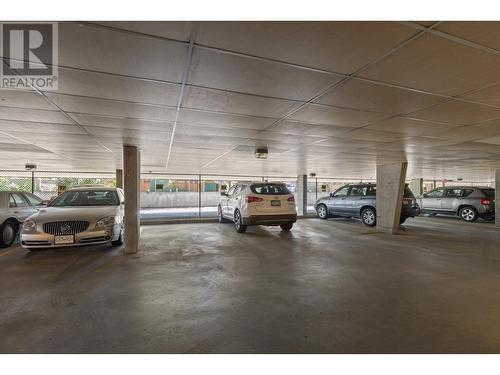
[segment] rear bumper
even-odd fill
[[[280,214],[276,215],[250,215],[252,216],[242,218],[243,225],[278,225],[291,222],[296,222],[297,218],[297,214]]]
[[[401,212],[401,217],[407,218],[408,217],[414,217],[419,215],[420,213],[420,209],[418,206],[404,207],[403,205]]]
[[[491,212],[485,212],[479,213],[479,217],[486,220],[493,220],[495,217],[495,212],[493,211]]]

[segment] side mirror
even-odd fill
[[[332,191],[329,195],[330,197],[334,197],[334,193]]]
[[[221,191],[220,194],[222,196],[228,196],[227,192],[225,191]]]

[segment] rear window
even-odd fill
[[[286,186],[286,185],[282,184],[264,183],[260,184],[252,184],[250,187],[251,191],[256,194],[269,195],[283,195],[290,194],[290,192]]]
[[[485,197],[491,198],[495,198],[495,190],[493,189],[482,189],[482,192],[487,196]]]

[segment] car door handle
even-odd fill
[[[14,214],[18,214],[20,212],[18,211],[13,211]]]

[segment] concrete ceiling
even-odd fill
[[[500,165],[500,22],[399,23],[395,22],[228,22],[99,22],[99,23],[59,23],[59,91],[42,94],[26,91],[0,91],[0,168],[22,168],[26,162],[33,162],[43,169],[68,170],[111,170],[121,165],[122,144],[137,145],[142,150],[142,171],[181,173],[236,174],[287,176],[313,172],[320,176],[370,178],[374,176],[377,162],[409,160],[409,177],[491,180],[493,167]],[[268,146],[269,160],[256,160],[253,153],[256,146]]]

